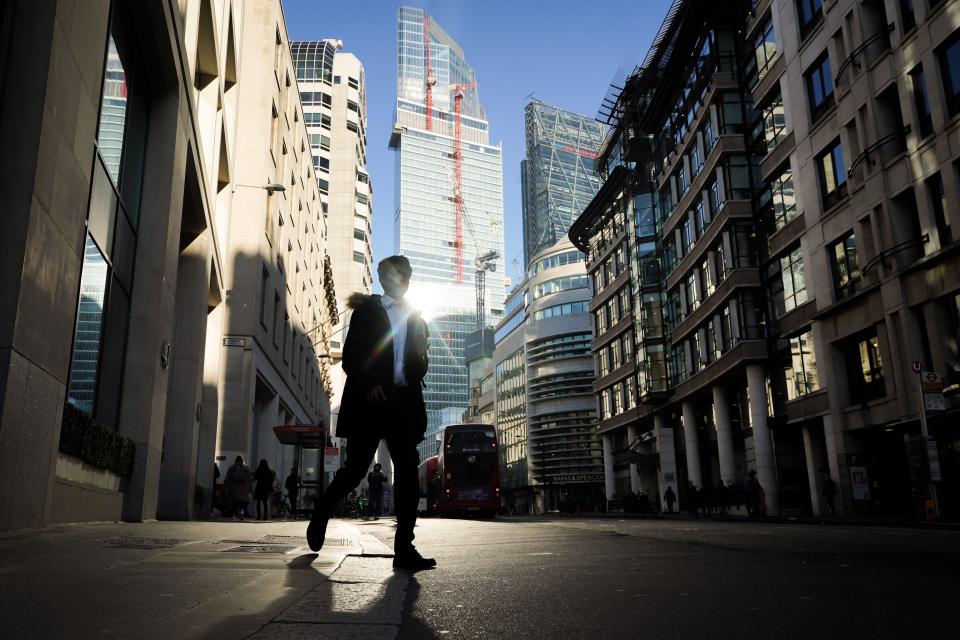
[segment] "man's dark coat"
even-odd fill
[[[394,404],[377,406],[366,399],[366,394],[377,385],[381,386],[388,398],[393,397],[394,355],[390,321],[379,295],[367,295],[354,293],[347,302],[353,312],[343,349],[343,367],[346,378],[337,424],[336,435],[342,437],[371,434],[386,437],[394,432],[393,427],[408,429],[417,442],[422,440],[426,429],[427,421],[421,383],[428,369],[427,349],[428,333],[426,325],[418,313],[412,312],[408,319],[404,355],[406,383],[409,389],[404,395],[405,405],[399,408]],[[395,415],[398,409],[403,412],[402,416]]]

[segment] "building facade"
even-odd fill
[[[829,477],[840,486],[839,511],[847,515],[913,516],[923,513],[930,495],[923,458],[917,380],[910,363],[939,374],[955,388],[957,266],[949,224],[957,175],[949,141],[951,92],[960,62],[958,4],[792,0],[744,3],[720,11],[701,1],[675,1],[646,59],[611,102],[607,116],[613,128],[599,158],[605,184],[569,234],[586,251],[592,280],[598,398],[609,496],[635,486],[662,494],[668,484],[676,488],[742,484],[746,471],[756,469],[770,512],[825,514],[821,484]],[[927,420],[940,464],[940,506],[943,517],[956,517],[956,403],[949,386],[944,409]]]
[[[327,223],[327,245],[333,279],[337,284],[337,305],[343,317],[336,321],[329,339],[329,348],[335,366],[342,356],[343,332],[349,316],[345,301],[352,292],[370,293],[372,289],[372,223],[373,189],[366,167],[367,136],[366,88],[363,64],[352,54],[342,51],[342,42],[333,40],[290,42],[317,179]]]
[[[501,484],[508,513],[543,513],[597,507],[603,488],[602,452],[596,430],[596,416],[592,385],[594,373],[590,347],[592,337],[588,309],[590,290],[582,255],[567,239],[534,255],[527,278],[508,295],[503,321],[495,328],[493,358],[477,385],[475,413],[479,416],[492,414],[497,426],[501,460]]]
[[[600,185],[601,181],[594,168],[594,160],[606,133],[605,125],[593,118],[565,110],[535,99],[525,105],[525,124],[526,157],[521,166],[523,236],[524,240],[524,265],[528,266],[534,255],[563,239],[573,222],[592,199]]]
[[[60,521],[153,519],[161,515],[185,516],[196,508],[197,486],[209,501],[218,420],[217,361],[208,345],[219,342],[227,265],[225,253],[236,147],[243,19],[239,2],[167,2],[100,1],[86,2],[5,3],[0,11],[1,140],[5,151],[1,181],[7,201],[2,248],[4,259],[0,340],[0,461],[20,486],[0,496],[0,530],[22,529]],[[134,444],[133,469],[109,471],[63,451],[71,447],[61,439],[64,417],[80,411]]]
[[[397,101],[390,147],[396,151],[395,250],[411,260],[413,276],[408,297],[421,310],[430,330],[430,365],[424,392],[428,412],[455,406],[462,411],[468,404],[469,381],[464,354],[466,336],[481,326],[493,325],[502,315],[504,290],[498,285],[485,287],[484,322],[477,322],[475,279],[475,259],[491,251],[503,256],[502,148],[489,144],[489,127],[479,95],[474,71],[467,65],[462,48],[419,8],[398,8],[398,58]],[[491,283],[504,282],[504,267],[501,259],[489,277]]]
[[[225,304],[222,341],[216,346],[221,365],[220,383],[221,403],[217,460],[224,474],[237,454],[254,463],[264,458],[279,476],[285,476],[296,461],[294,447],[280,444],[272,428],[281,425],[330,425],[329,397],[333,388],[326,343],[338,308],[327,251],[328,218],[313,160],[312,148],[281,7],[279,0],[252,0],[244,3],[245,35],[241,49],[244,77],[238,113],[238,151],[234,169],[236,183],[227,249],[226,287],[232,292]],[[305,460],[300,474],[306,483],[318,481],[319,465]],[[303,450],[303,457],[316,456],[316,450]],[[263,188],[264,184],[283,186],[283,190]]]
[[[342,351],[350,316],[346,301],[353,292],[368,293],[372,292],[372,223],[373,187],[366,165],[367,141],[366,80],[363,65],[354,55],[343,51],[341,40],[323,40],[290,42],[320,196],[326,221],[328,262],[325,266],[336,285],[336,310],[332,316],[332,331],[316,340],[324,340],[330,359],[333,393],[331,399],[331,430],[335,434],[345,377],[342,368]],[[384,443],[377,456],[389,478],[391,463]]]

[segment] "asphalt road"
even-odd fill
[[[409,582],[400,639],[465,638],[575,639],[580,638],[861,638],[956,637],[958,597],[960,593],[960,532],[864,527],[771,524],[702,520],[535,519],[481,521],[420,519],[417,530],[417,547],[438,559],[438,569],[419,573]],[[390,521],[350,523],[391,545],[393,533]]]

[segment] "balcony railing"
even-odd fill
[[[880,138],[872,144],[868,146],[854,159],[849,168],[848,173],[852,175],[856,173],[862,164],[866,161],[871,167],[876,161],[872,156],[892,142],[899,142],[900,146],[895,153],[898,153],[906,148],[906,136],[911,130],[910,125],[905,125],[902,129],[896,130]]]
[[[873,43],[881,42],[884,51],[890,50],[890,41],[889,34],[893,31],[895,27],[894,23],[889,23],[884,31],[882,30],[865,39],[859,46],[855,48],[843,62],[836,73],[834,80],[834,85],[839,86],[846,70],[851,67],[858,70],[861,66],[858,57],[866,51]]]

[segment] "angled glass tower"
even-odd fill
[[[428,411],[467,406],[469,383],[464,354],[465,337],[478,328],[475,264],[478,257],[493,251],[503,256],[502,147],[489,144],[488,124],[479,96],[476,76],[458,44],[421,9],[402,7],[398,9],[398,57],[397,98],[394,127],[389,146],[396,151],[395,250],[410,259],[414,272],[408,297],[422,311],[431,331],[430,368],[426,381],[425,396]],[[492,325],[502,316],[504,293],[504,259],[497,259],[494,271],[486,273],[483,324]]]
[[[534,255],[565,237],[570,227],[599,189],[601,181],[594,171],[594,160],[605,135],[606,127],[595,119],[555,107],[538,100],[532,100],[525,109],[526,159],[521,165],[523,205],[524,256],[527,266]]]

